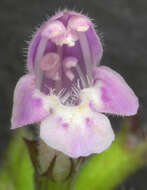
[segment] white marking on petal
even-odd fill
[[[89,88],[82,89],[80,93],[80,97],[82,102],[87,103],[89,102],[92,103],[93,106],[99,108],[101,107],[103,103],[101,99],[101,85],[103,85],[99,82],[96,84],[97,85]]]
[[[99,153],[103,151],[108,148],[114,139],[114,134],[112,130],[111,125],[107,117],[102,114],[94,112],[89,107],[89,102],[86,102],[82,99],[81,103],[77,106],[64,106],[59,102],[57,97],[50,96],[50,101],[55,103],[54,107],[52,107],[52,111],[50,116],[44,119],[41,123],[40,137],[50,146],[55,149],[61,151],[71,157],[76,158],[80,156],[87,156],[93,153]]]

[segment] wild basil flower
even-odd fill
[[[103,113],[113,114],[127,116],[136,114],[138,107],[138,99],[122,77],[119,74],[108,67],[99,65],[102,56],[103,50],[99,37],[96,33],[93,24],[87,16],[71,11],[63,10],[48,20],[38,29],[30,43],[27,60],[27,74],[21,77],[16,86],[14,94],[14,101],[12,117],[12,129],[35,123],[40,123],[40,137],[46,144],[53,148],[62,152],[71,157],[76,158],[80,156],[87,156],[93,153],[99,153],[108,148],[114,139],[114,134],[108,119]]]

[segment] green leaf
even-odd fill
[[[83,166],[79,172],[76,176],[74,180],[73,186],[70,188],[73,190],[85,190],[83,189],[90,190],[111,190],[129,175],[137,169],[143,165],[142,156],[142,155],[147,148],[147,144],[145,142],[145,146],[139,145],[141,146],[137,147],[132,151],[124,147],[124,141],[125,139],[120,136],[113,143],[106,151],[100,154],[94,155],[91,157],[89,159]]]
[[[0,189],[20,190],[34,190],[34,171],[32,163],[30,159],[26,145],[25,144],[19,132],[18,134],[13,137],[8,148],[7,155],[4,166],[1,170],[0,173]]]

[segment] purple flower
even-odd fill
[[[92,23],[89,18],[81,14],[71,11],[63,10],[45,22],[37,31],[33,37],[29,47],[27,61],[27,67],[28,73],[19,80],[16,86],[14,94],[14,101],[12,117],[12,129],[34,123],[40,122],[40,136],[42,140],[51,147],[60,151],[71,157],[87,156],[93,153],[99,153],[107,149],[114,139],[114,134],[108,119],[103,113],[107,113],[125,116],[135,115],[138,108],[138,100],[136,96],[124,80],[119,74],[108,67],[104,66],[99,66],[103,51],[101,43]]]

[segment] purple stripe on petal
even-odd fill
[[[16,86],[14,94],[13,110],[12,114],[11,125],[12,129],[24,126],[25,125],[34,123],[38,122],[43,119],[48,115],[48,113],[44,108],[43,104],[43,100],[34,96],[35,86],[35,76],[30,74],[21,77]]]
[[[97,107],[97,111],[106,113],[110,113],[114,114],[127,116],[136,114],[139,106],[138,99],[132,90],[127,84],[123,78],[116,72],[108,67],[104,66],[100,66],[100,67],[94,69],[94,77],[96,82],[95,83],[95,88],[97,88],[97,83],[100,83],[100,86],[98,90],[100,90],[101,94],[102,107],[98,108]]]

